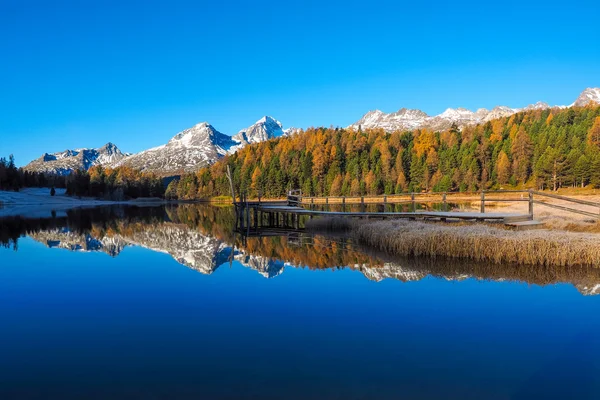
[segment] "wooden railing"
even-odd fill
[[[528,215],[533,215],[534,204],[596,218],[600,218],[600,203],[577,199],[569,197],[531,190],[503,190],[472,192],[430,192],[395,194],[375,196],[371,195],[363,196],[329,196],[325,197],[303,196],[300,190],[293,190],[288,193],[287,200],[289,206],[310,206],[340,204],[344,207],[348,204],[360,204],[363,211],[366,204],[383,204],[385,209],[386,204],[411,204],[411,209],[414,213],[417,208],[417,203],[441,203],[443,211],[448,211],[448,202],[471,201],[478,197],[480,212],[485,213],[486,203],[495,202],[528,202]],[[596,208],[596,212],[592,212],[550,203],[543,200],[545,198],[553,199]],[[503,195],[521,194],[521,198],[510,198]]]
[[[473,201],[475,196],[479,198],[481,212],[485,213],[485,204],[488,202],[530,202],[529,210],[531,215],[533,212],[533,201],[530,191],[520,190],[514,190],[512,191],[494,191],[472,192],[430,192],[395,194],[374,196],[375,195],[359,196],[329,196],[325,197],[303,196],[300,191],[290,191],[288,194],[288,204],[291,206],[303,206],[307,205],[312,208],[316,205],[329,205],[336,204],[344,206],[347,204],[360,204],[363,209],[368,204],[383,204],[385,209],[386,204],[411,204],[411,210],[415,213],[418,203],[441,203],[443,211],[448,211],[448,203],[460,201]],[[485,197],[491,194],[515,194],[517,193],[526,194],[526,197],[516,198],[495,198]]]
[[[600,218],[600,203],[577,199],[569,197],[553,194],[536,191],[531,191],[535,195],[544,198],[548,198],[586,206],[595,208],[597,211],[593,212],[567,207],[563,205],[552,204],[542,200],[534,200],[534,203],[548,207],[560,210],[579,214],[598,219]]]

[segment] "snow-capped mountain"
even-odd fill
[[[228,152],[232,147],[239,144],[230,137],[220,132],[207,122],[203,122],[181,132],[174,136],[168,143],[130,156],[112,165],[113,166],[127,166],[144,171],[166,174],[176,174],[184,172],[192,172],[202,167],[213,163]]]
[[[121,152],[115,144],[109,142],[105,146],[95,149],[88,149],[66,150],[62,152],[50,154],[47,153],[25,166],[24,169],[28,171],[52,173],[62,175],[67,175],[76,170],[88,170],[90,167],[99,165],[106,166],[118,162],[126,157],[128,154]]]
[[[265,141],[277,137],[285,135],[282,124],[278,121],[271,117],[265,116],[249,127],[240,131],[232,137],[233,140],[238,142],[243,145]]]
[[[153,172],[163,175],[173,175],[185,172],[193,172],[205,166],[212,164],[225,155],[233,153],[248,144],[261,142],[287,134],[280,122],[271,117],[265,116],[249,127],[240,131],[232,137],[217,131],[213,126],[206,122],[200,123],[177,134],[167,144],[137,153],[117,162],[112,166],[127,166],[149,172]]]
[[[26,170],[67,175],[78,169],[87,170],[92,166],[99,165],[110,167],[128,166],[143,171],[156,173],[160,175],[175,175],[187,172],[193,172],[205,166],[212,164],[225,155],[233,153],[248,144],[256,143],[278,137],[297,133],[300,129],[294,128],[284,129],[280,122],[269,116],[265,116],[252,125],[240,131],[233,137],[220,132],[207,122],[200,123],[175,135],[166,144],[134,154],[124,154],[111,142],[99,149],[90,149],[68,150],[58,153],[44,155],[26,166]]]
[[[584,106],[592,102],[596,102],[594,103],[600,104],[600,88],[586,88],[571,106]]]
[[[405,131],[424,128],[435,130],[447,129],[454,125],[460,128],[465,126],[488,122],[494,119],[505,117],[523,111],[546,109],[551,108],[547,103],[538,102],[522,108],[513,108],[505,106],[497,106],[490,110],[481,108],[474,112],[464,108],[449,108],[439,115],[431,116],[420,110],[402,108],[398,111],[389,114],[379,110],[369,111],[359,120],[348,127],[354,129],[381,128],[388,132],[400,130]],[[600,104],[600,88],[589,88],[584,90],[575,102],[570,106],[584,106],[593,101]]]

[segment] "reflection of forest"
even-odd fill
[[[376,281],[391,278],[403,281],[416,281],[430,275],[450,280],[474,279],[501,281],[518,281],[532,284],[545,285],[564,282],[573,284],[582,294],[600,294],[600,269],[577,267],[534,267],[510,265],[498,265],[442,259],[392,259],[380,254],[372,254],[341,238],[306,235],[302,233],[291,233],[285,236],[244,238],[233,234],[234,215],[232,208],[190,204],[164,208],[109,207],[86,210],[73,210],[64,218],[36,219],[11,218],[2,220],[0,226],[0,244],[18,249],[19,236],[27,235],[51,248],[59,248],[75,251],[100,251],[116,257],[127,246],[140,246],[171,255],[177,262],[208,275],[225,263],[235,260],[269,278],[281,274],[286,266],[316,269],[347,268],[361,272],[367,278]]]

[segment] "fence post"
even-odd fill
[[[387,211],[387,195],[384,195],[383,200],[384,205],[383,210],[384,213],[388,212]]]
[[[533,190],[531,189],[529,189],[529,194],[528,192],[529,198],[529,214],[532,218],[534,213],[533,206],[534,208],[534,203]]]
[[[361,196],[361,212],[363,213],[365,212],[364,197],[365,196]]]
[[[485,213],[485,192],[483,189],[481,192],[481,202],[480,209],[481,213]]]
[[[345,196],[342,196],[342,212],[345,212],[346,209],[345,205],[346,201],[344,200],[346,200]]]
[[[413,191],[411,194],[412,210],[413,213],[416,212],[415,194]]]
[[[447,210],[447,195],[445,191],[442,196],[443,203],[442,207],[442,211],[446,212]]]

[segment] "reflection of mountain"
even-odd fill
[[[131,245],[136,245],[156,251],[170,254],[179,263],[204,274],[210,274],[227,261],[232,249],[216,239],[205,235],[182,224],[164,223],[156,226],[141,225],[139,229],[134,229],[124,237]]]
[[[586,296],[600,294],[600,269],[581,267],[540,267],[486,264],[464,261],[425,258],[391,259],[381,254],[370,254],[342,238],[330,238],[295,233],[291,236],[250,237],[242,239],[231,235],[231,209],[206,206],[187,205],[168,209],[161,208],[107,209],[81,210],[60,218],[33,220],[19,218],[3,219],[0,224],[0,243],[6,245],[17,244],[18,237],[25,234],[51,248],[88,252],[103,252],[113,257],[118,256],[126,246],[139,246],[167,254],[181,264],[204,274],[211,274],[220,266],[234,260],[268,278],[278,277],[287,266],[314,269],[346,268],[359,272],[370,280],[377,282],[387,279],[405,281],[418,281],[429,276],[455,281],[468,279],[523,282],[539,285],[550,285],[560,283],[570,283]]]
[[[279,260],[275,260],[260,256],[255,256],[242,253],[236,255],[235,259],[243,265],[255,270],[259,273],[266,278],[272,278],[277,276],[283,273],[285,263]]]
[[[211,274],[220,266],[229,261],[234,250],[233,258],[243,265],[256,271],[266,278],[271,278],[280,274],[283,270],[283,262],[262,257],[243,254],[215,238],[205,235],[182,224],[168,223],[156,224],[158,225],[142,224],[135,224],[130,226],[121,233],[110,236],[95,237],[88,233],[77,233],[65,228],[42,231],[29,234],[33,239],[44,244],[48,247],[73,251],[92,252],[103,252],[113,257],[118,255],[127,246],[139,246],[155,251],[171,255],[177,262],[203,274]]]
[[[462,281],[467,279],[486,280],[498,282],[507,281],[525,282],[531,284],[543,285],[561,283],[571,283],[582,295],[600,295],[600,271],[591,271],[581,270],[577,272],[573,271],[564,271],[566,275],[558,274],[541,278],[529,276],[522,270],[523,274],[514,274],[515,269],[503,266],[504,275],[496,276],[492,272],[487,273],[477,269],[478,264],[467,264],[453,260],[422,261],[414,260],[410,261],[406,260],[404,266],[393,263],[385,263],[381,266],[361,265],[355,265],[352,269],[360,271],[368,279],[379,282],[385,279],[396,279],[404,282],[419,281],[429,276],[435,277],[451,281]]]
[[[100,239],[96,239],[89,234],[79,234],[71,231],[65,228],[55,230],[49,231],[42,231],[30,234],[33,239],[46,245],[50,248],[59,248],[74,251],[100,251],[114,257],[119,255],[122,250],[128,243],[117,237],[104,237]]]
[[[396,279],[404,282],[421,280],[427,276],[427,273],[403,268],[402,266],[389,263],[386,263],[382,266],[373,267],[366,265],[356,266],[353,268],[358,270],[366,277],[371,280],[378,282],[388,278]]]

